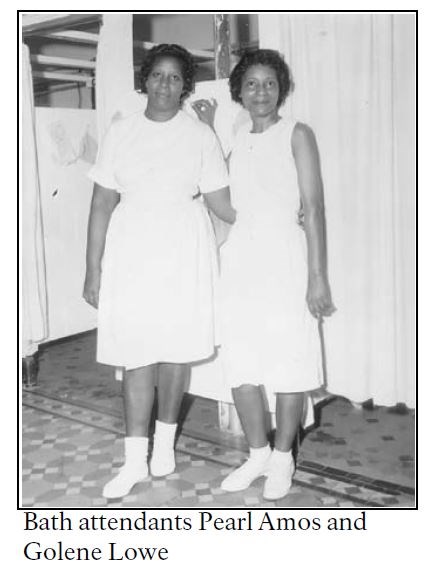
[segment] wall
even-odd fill
[[[36,123],[37,143],[45,250],[48,306],[49,340],[56,339],[94,328],[96,323],[96,313],[82,298],[82,292],[85,269],[85,254],[87,223],[92,191],[92,182],[85,176],[95,156],[95,112],[91,110],[79,110],[36,107]]]

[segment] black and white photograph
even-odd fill
[[[161,12],[22,12],[18,14],[20,34],[20,329],[19,384],[20,434],[19,509],[30,511],[80,509],[124,510],[239,509],[240,514],[253,510],[341,509],[358,517],[364,509],[417,509],[416,467],[417,239],[417,11]]]

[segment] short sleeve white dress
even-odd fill
[[[112,215],[108,230],[103,261],[98,313],[98,335],[97,358],[99,362],[131,369],[159,362],[185,363],[205,359],[211,355],[217,342],[215,296],[217,273],[216,251],[213,231],[207,211],[198,194],[211,192],[228,185],[228,177],[220,146],[213,132],[202,123],[181,110],[169,122],[153,122],[140,112],[112,124],[100,148],[97,161],[88,176],[103,187],[114,189],[120,194],[120,201]]]
[[[274,409],[274,393],[279,392],[301,392],[315,389],[322,384],[321,350],[317,322],[310,314],[306,305],[307,269],[305,233],[298,223],[300,200],[296,169],[291,146],[291,138],[295,121],[281,119],[263,133],[251,133],[251,124],[243,126],[237,134],[230,160],[230,183],[232,202],[237,212],[237,219],[221,252],[221,353],[226,383],[232,387],[246,383],[264,386],[269,400],[270,409]]]

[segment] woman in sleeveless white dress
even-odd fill
[[[304,393],[321,386],[321,355],[317,319],[331,314],[334,310],[327,275],[324,204],[318,153],[313,133],[307,126],[281,118],[277,112],[291,88],[289,69],[281,56],[272,50],[259,50],[245,54],[231,74],[230,85],[233,100],[243,105],[250,115],[251,122],[237,133],[229,164],[231,197],[238,216],[221,251],[221,353],[226,381],[231,386],[234,400],[250,449],[249,460],[224,480],[221,487],[229,492],[247,488],[258,476],[267,475],[263,496],[268,499],[282,498],[289,491],[294,470],[291,448],[303,414]],[[276,430],[273,452],[268,443],[266,409],[276,410]],[[302,205],[303,221],[300,225],[300,201]]]
[[[98,340],[97,357],[100,362],[127,368],[124,384],[124,404],[126,424],[125,463],[116,477],[105,485],[103,495],[109,498],[121,497],[130,491],[133,485],[147,476],[148,431],[156,385],[158,392],[158,419],[155,426],[154,447],[150,465],[151,475],[161,476],[175,471],[174,441],[178,415],[188,373],[188,362],[205,359],[213,354],[216,345],[215,300],[217,265],[213,232],[205,206],[197,197],[201,191],[208,206],[219,216],[230,221],[235,217],[229,199],[227,170],[218,141],[210,128],[181,111],[181,103],[193,89],[195,67],[191,56],[185,49],[175,45],[158,45],[148,53],[142,66],[142,89],[147,95],[146,110],[112,124],[101,146],[96,164],[89,174],[95,183],[88,233],[87,266],[84,296],[89,303],[98,308]]]

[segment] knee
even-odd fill
[[[258,391],[259,388],[258,385],[253,384],[249,383],[243,383],[233,388],[233,392],[237,393],[242,395],[251,394]]]

